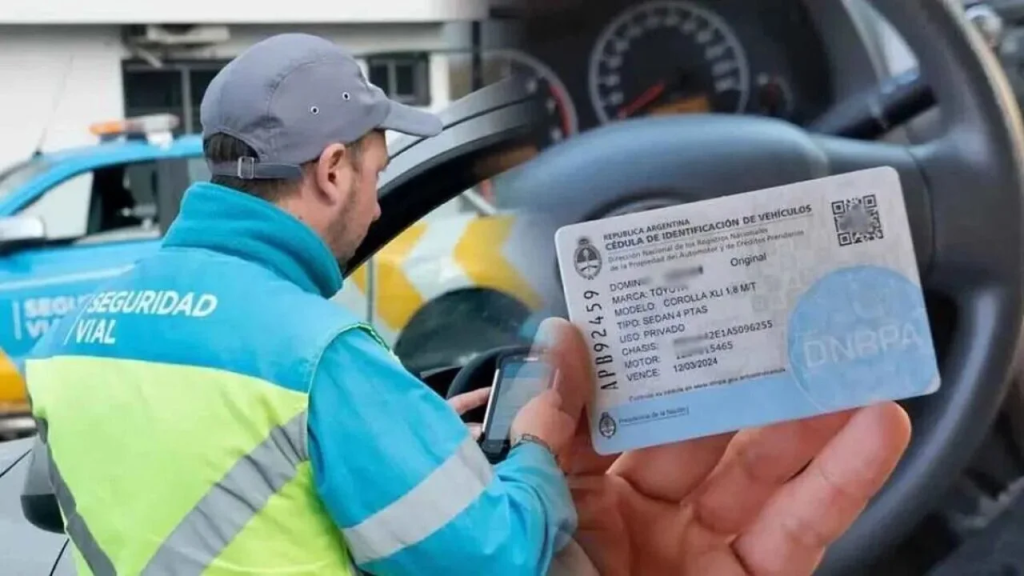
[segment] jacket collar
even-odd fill
[[[312,229],[291,215],[272,204],[252,195],[211,183],[201,182],[192,185],[186,192],[177,218],[167,232],[163,241],[165,247],[201,248],[243,259],[264,267],[309,292],[319,294],[326,298],[332,297],[341,289],[343,281],[338,263],[326,245]]]

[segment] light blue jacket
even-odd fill
[[[403,368],[391,353],[365,330],[343,330],[358,320],[328,299],[343,287],[338,264],[323,242],[303,223],[269,203],[241,192],[202,182],[187,191],[178,219],[168,232],[161,252],[174,255],[162,277],[204,275],[205,288],[220,293],[221,307],[233,299],[235,321],[206,327],[217,335],[195,336],[210,341],[227,369],[252,374],[290,388],[298,380],[285,372],[313,370],[309,391],[308,450],[318,494],[343,535],[359,567],[374,574],[503,575],[545,574],[552,558],[576,528],[575,511],[564,478],[550,454],[532,443],[516,447],[505,462],[491,468],[469,435],[466,426],[446,402]],[[289,288],[245,284],[260,276],[231,272],[232,266],[216,266],[206,255],[231,258],[242,268],[257,268],[291,284]],[[292,345],[276,344],[281,350],[267,349],[274,337],[245,317],[276,317],[286,333],[302,333],[308,327],[309,338],[291,338]],[[178,361],[203,363],[205,342],[180,342]],[[311,336],[324,331],[339,334],[331,340]],[[237,350],[243,364],[231,366],[231,352]],[[255,360],[244,348],[262,350],[262,358]]]

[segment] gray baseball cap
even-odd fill
[[[253,45],[223,68],[212,80],[202,100],[200,114],[204,139],[219,132],[238,138],[256,151],[256,157],[241,158],[236,162],[211,164],[212,174],[251,179],[292,179],[301,177],[301,165],[318,157],[327,146],[333,143],[351,144],[373,130],[389,130],[420,137],[435,136],[442,130],[442,121],[431,113],[390,100],[380,88],[370,83],[353,56],[337,44],[313,35],[291,33],[273,36]]]

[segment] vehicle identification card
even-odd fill
[[[936,392],[939,374],[898,174],[891,168],[879,168],[712,200],[562,227],[555,235],[559,265],[571,320],[582,329],[590,348],[598,387],[588,413],[595,450],[608,454]]]

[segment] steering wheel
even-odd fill
[[[697,201],[884,165],[894,167],[900,175],[919,267],[934,316],[934,302],[948,302],[953,313],[940,319],[950,324],[948,345],[939,345],[942,388],[937,394],[907,403],[915,425],[912,445],[890,481],[848,533],[830,550],[821,572],[844,573],[866,565],[886,548],[878,542],[897,542],[927,513],[968,462],[990,426],[1005,393],[1018,342],[1024,310],[1024,246],[1022,240],[1024,177],[1024,136],[1015,99],[995,57],[951,1],[872,0],[917,54],[922,71],[934,90],[943,128],[932,141],[911,145],[862,141],[817,135],[782,121],[757,117],[701,115],[650,118],[618,122],[574,137],[549,149],[517,168],[508,201],[556,226],[665,205]],[[537,278],[555,271],[553,245],[543,249],[553,260],[539,264]],[[550,292],[552,302],[561,294]]]

